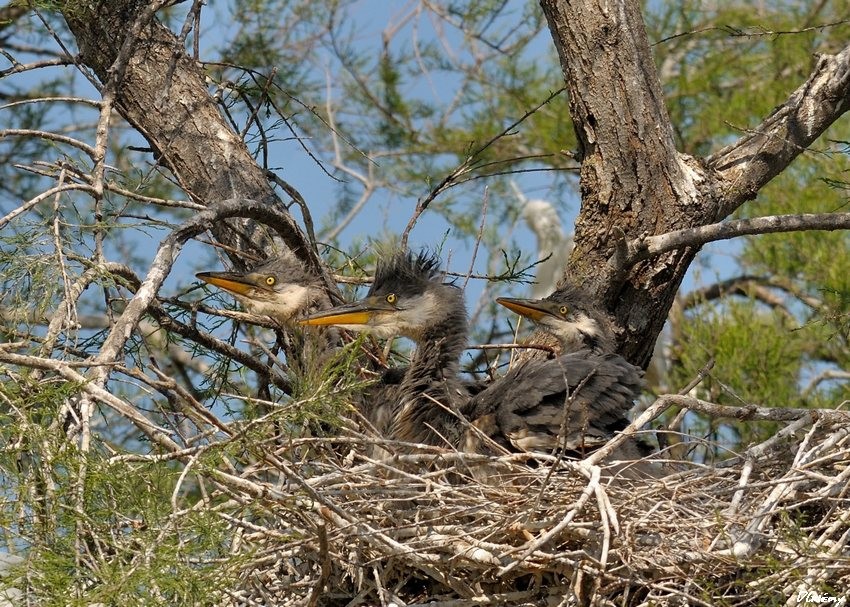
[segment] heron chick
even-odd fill
[[[594,384],[604,388],[605,398],[586,402],[593,411],[594,417],[579,420],[587,429],[581,436],[580,453],[600,441],[605,442],[613,433],[623,430],[628,424],[627,413],[641,392],[644,372],[617,354],[613,319],[600,307],[594,303],[590,295],[580,287],[568,284],[543,299],[527,299],[497,298],[497,302],[515,312],[532,320],[541,329],[558,339],[564,354],[558,360],[569,361],[574,352],[589,360],[588,354],[606,359],[602,378],[597,377],[589,387],[591,392],[595,391]],[[622,443],[618,452],[613,455],[613,459],[639,459],[651,454],[655,450],[645,438],[639,436]],[[651,463],[633,468],[640,474],[656,475],[661,471]],[[565,366],[585,365],[583,361],[572,358],[572,362],[564,362]],[[567,436],[565,447],[575,450]]]
[[[510,310],[530,319],[540,328],[558,339],[563,353],[589,349],[595,353],[609,353],[615,351],[616,345],[613,319],[595,303],[589,293],[574,285],[568,285],[541,299],[520,299],[500,297],[495,300]]]
[[[461,291],[457,287],[442,282],[438,259],[425,252],[418,254],[396,254],[379,262],[372,285],[366,297],[359,301],[314,314],[300,322],[305,325],[332,325],[358,332],[367,332],[379,338],[400,336],[407,337],[418,343],[426,342],[431,338],[440,340],[449,333],[466,335],[467,327],[465,308]]]
[[[528,360],[513,367],[507,374],[470,400],[464,412],[475,426],[504,447],[525,452],[559,452],[572,457],[582,457],[604,444],[629,424],[627,414],[640,394],[643,383],[643,371],[616,354],[596,354],[586,349],[550,359]],[[641,444],[641,449],[617,452],[613,459],[638,459],[648,454]],[[480,451],[475,442],[465,450]],[[478,441],[476,435],[467,433],[467,440]]]
[[[424,255],[398,254],[379,263],[372,288],[363,300],[309,316],[300,323],[308,325],[333,325],[383,336],[404,335],[416,341],[416,350],[400,381],[388,386],[385,382],[367,397],[365,407],[376,428],[391,439],[446,447],[476,453],[494,454],[494,445],[506,451],[557,452],[570,456],[582,456],[597,447],[628,425],[627,415],[642,387],[642,371],[615,354],[598,354],[586,349],[549,360],[534,360],[518,366],[473,396],[459,375],[459,357],[466,345],[468,326],[462,290],[443,282],[437,259]],[[637,459],[646,454],[640,451],[614,454],[617,459]]]
[[[459,288],[444,282],[438,258],[426,252],[417,255],[407,252],[400,252],[378,261],[373,283],[366,297],[359,301],[320,312],[299,321],[303,325],[321,326],[330,325],[360,332],[366,332],[381,338],[400,336],[410,338],[417,346],[408,367],[388,371],[379,387],[369,395],[365,412],[374,426],[395,440],[444,446],[458,441],[460,423],[451,411],[469,400],[469,389],[459,376],[459,358],[467,343],[468,325],[463,294]]]
[[[277,321],[285,324],[290,322],[298,314],[305,311],[325,297],[319,278],[307,270],[291,252],[275,257],[247,272],[197,272],[196,277],[207,283],[225,290],[232,295],[252,314],[268,316]]]

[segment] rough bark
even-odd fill
[[[170,170],[187,193],[198,202],[205,204],[232,198],[247,198],[273,205],[282,205],[261,168],[252,158],[243,142],[224,119],[207,89],[202,70],[186,53],[179,39],[154,17],[155,4],[130,0],[102,0],[104,1],[68,3],[62,11],[80,49],[79,61],[93,71],[105,90],[113,90],[116,110],[148,140],[158,162]],[[268,249],[268,240],[255,223],[230,220],[214,229],[216,238],[238,250]],[[312,267],[319,268],[318,258],[292,217],[285,244]]]
[[[724,218],[780,172],[848,108],[848,49],[836,57],[821,58],[812,77],[757,129],[705,161],[682,155],[675,148],[672,128],[664,104],[661,84],[651,54],[638,2],[631,0],[540,0],[561,62],[570,97],[570,109],[580,145],[582,204],[575,231],[575,248],[564,277],[582,282],[612,312],[622,330],[618,337],[623,355],[636,364],[646,366],[685,273],[700,247],[692,246],[666,252],[630,266],[620,263],[626,243],[639,238],[706,225]]]
[[[790,95],[787,101],[778,107],[758,127],[729,146],[718,151],[706,159],[706,165],[715,173],[722,196],[721,216],[725,217],[745,202],[755,197],[757,192],[818,138],[835,120],[850,109],[850,44],[837,55],[823,55],[819,57],[810,77]]]
[[[571,277],[584,283],[613,312],[624,331],[620,336],[622,353],[634,363],[646,366],[679,285],[697,249],[690,248],[674,251],[621,272],[607,262],[622,240],[684,228],[715,218],[715,204],[698,196],[697,179],[699,173],[688,166],[676,152],[670,120],[664,106],[661,86],[653,62],[638,5],[624,0],[608,3],[601,0],[545,0],[541,3],[555,41],[570,94],[570,108],[581,149],[582,167],[580,177],[582,204],[575,231],[575,248],[568,267]]]
[[[713,223],[727,216],[782,170],[850,105],[850,47],[834,57],[821,57],[810,79],[761,125],[739,141],[704,160],[678,154],[638,3],[633,0],[540,0],[560,57],[570,95],[570,107],[581,148],[581,211],[576,224],[575,246],[568,273],[589,288],[615,316],[622,331],[618,336],[623,354],[634,363],[646,366],[677,290],[699,246],[668,251],[630,266],[616,263],[618,251],[635,239]],[[106,89],[114,92],[115,108],[148,139],[158,159],[196,200],[206,203],[229,198],[246,198],[280,204],[264,174],[222,116],[206,89],[202,71],[186,54],[180,40],[154,18],[156,5],[138,0],[107,0],[68,4],[62,11],[80,47],[80,61],[91,69]],[[249,248],[264,241],[255,225],[242,223],[216,229],[216,237],[236,248]],[[318,258],[294,220],[285,243],[318,270]]]

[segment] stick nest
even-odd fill
[[[850,590],[850,501],[846,492],[850,466],[850,422],[807,419],[782,435],[712,467],[658,458],[659,478],[629,478],[622,466],[608,468],[577,461],[519,455],[490,458],[432,449],[385,445],[396,456],[380,460],[368,458],[376,440],[351,428],[334,437],[293,439],[272,449],[262,464],[224,482],[232,497],[218,509],[237,530],[231,552],[241,556],[238,589],[228,593],[226,605],[425,605],[446,607],[480,605],[797,605],[799,600],[842,596]]]

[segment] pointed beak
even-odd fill
[[[335,307],[321,312],[315,313],[303,319],[299,320],[299,324],[313,326],[342,325],[366,325],[378,313],[395,311],[395,308],[380,301],[372,301],[366,299],[361,301]]]
[[[253,282],[244,274],[225,272],[203,272],[195,274],[197,278],[207,283],[238,295],[249,296],[252,291],[261,287]]]
[[[542,300],[528,299],[518,299],[501,297],[496,299],[496,302],[506,307],[512,311],[536,322],[542,318],[551,314],[546,308],[545,304]]]

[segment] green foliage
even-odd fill
[[[227,568],[222,568],[217,560],[226,554],[226,525],[210,511],[173,512],[169,499],[179,477],[179,470],[165,463],[144,464],[110,463],[108,459],[94,456],[88,458],[83,517],[74,511],[74,478],[58,478],[56,499],[67,505],[58,509],[57,531],[49,541],[32,543],[29,550],[30,567],[29,572],[34,597],[62,597],[61,589],[77,588],[79,605],[100,601],[110,604],[118,597],[127,597],[125,604],[152,605],[197,604],[213,604],[212,598],[231,581]],[[91,544],[86,551],[91,561],[88,587],[81,589],[76,565],[80,525]]]
[[[722,404],[737,406],[753,403],[766,406],[795,407],[806,405],[800,399],[801,370],[805,360],[803,343],[785,315],[747,299],[732,300],[714,306],[706,304],[683,324],[679,345],[672,354],[677,363],[673,368],[673,383],[678,386],[687,383],[711,359],[715,363],[709,377],[700,385],[699,398]],[[733,448],[768,438],[779,428],[775,424],[748,423],[728,424],[726,432],[720,432],[720,440]],[[699,422],[691,422],[696,433],[715,432],[716,428],[700,428]],[[729,431],[734,431],[735,439],[729,443]]]
[[[833,406],[848,395],[844,382],[817,382],[823,371],[849,368],[850,352],[847,335],[850,252],[846,231],[773,234],[743,239],[735,273],[752,279],[746,298],[738,290],[713,301],[699,301],[686,312],[679,332],[673,336],[677,366],[671,378],[673,387],[687,383],[711,356],[716,360],[711,379],[702,385],[703,396],[730,404],[750,402],[768,406]],[[722,3],[708,7],[700,1],[675,5],[660,5],[648,12],[647,27],[665,87],[667,105],[683,152],[699,155],[711,154],[757,124],[806,80],[819,53],[837,52],[845,45],[850,27],[848,9],[839,3],[812,4],[792,2],[754,6],[743,2]],[[846,209],[848,160],[845,147],[832,142],[848,140],[847,121],[838,121],[811,151],[806,152],[739,211],[741,216],[830,212]],[[725,429],[743,443],[765,439],[776,428],[771,424],[729,423]]]
[[[685,329],[684,340],[699,346],[691,348],[682,348],[680,354],[683,364],[693,372],[704,364],[710,356],[716,360],[712,376],[718,378],[719,384],[709,382],[703,386],[708,392],[712,401],[738,405],[742,403],[761,402],[783,406],[797,406],[798,385],[802,348],[799,340],[789,340],[789,333],[794,329],[788,326],[783,316],[776,311],[760,309],[759,305],[749,300],[727,302],[721,310],[700,314]]]
[[[102,443],[100,448],[83,455],[56,430],[58,408],[71,397],[79,395],[79,386],[56,382],[28,383],[22,377],[0,386],[0,397],[9,408],[0,417],[0,436],[5,447],[0,453],[0,485],[2,489],[2,542],[26,555],[26,582],[29,598],[43,605],[88,605],[94,603],[133,605],[212,605],[219,590],[231,583],[235,561],[223,567],[219,559],[227,554],[226,524],[210,510],[187,507],[200,498],[193,475],[181,479],[181,469],[172,460],[146,460],[118,454],[112,445]],[[80,577],[80,556],[86,560],[87,575]],[[172,500],[181,505],[175,511]]]
[[[674,5],[662,4],[648,13],[647,28],[650,41],[658,43],[653,48],[665,86],[667,107],[678,135],[680,148],[690,154],[709,154],[758,123],[807,78],[814,64],[816,53],[838,52],[844,45],[850,24],[841,22],[848,18],[847,8],[838,3],[812,5],[808,3],[785,2],[762,5],[755,11],[749,2],[724,2],[708,7],[704,2],[692,1]],[[817,24],[838,24],[823,27]]]
[[[376,32],[376,22],[354,2],[281,2],[277,0],[254,0],[235,3],[233,15],[239,32],[224,53],[227,61],[268,73],[269,65],[278,70],[274,85],[267,90],[269,112],[309,138],[311,149],[339,153],[339,162],[369,178],[393,197],[418,198],[471,156],[471,169],[456,186],[431,204],[431,213],[439,213],[454,229],[453,237],[472,239],[478,230],[483,182],[477,178],[523,168],[549,171],[552,188],[567,182],[571,177],[557,171],[572,163],[562,152],[575,148],[574,132],[567,116],[566,95],[560,96],[538,111],[531,111],[562,86],[562,74],[554,55],[540,52],[549,43],[542,15],[533,2],[452,3],[427,18],[415,16]],[[350,211],[362,192],[362,184],[351,180],[348,171],[339,171],[338,200],[319,221],[331,227]],[[491,199],[491,211],[498,217],[506,214],[516,199]],[[483,152],[476,152],[526,113],[531,113],[513,133],[492,142]],[[237,80],[241,95],[256,77],[246,73],[235,79],[230,71],[229,80]],[[317,60],[327,66],[327,79],[311,68]],[[252,94],[252,104],[267,104]],[[485,243],[499,242],[497,238],[487,235]],[[253,83],[254,94],[263,88]]]

